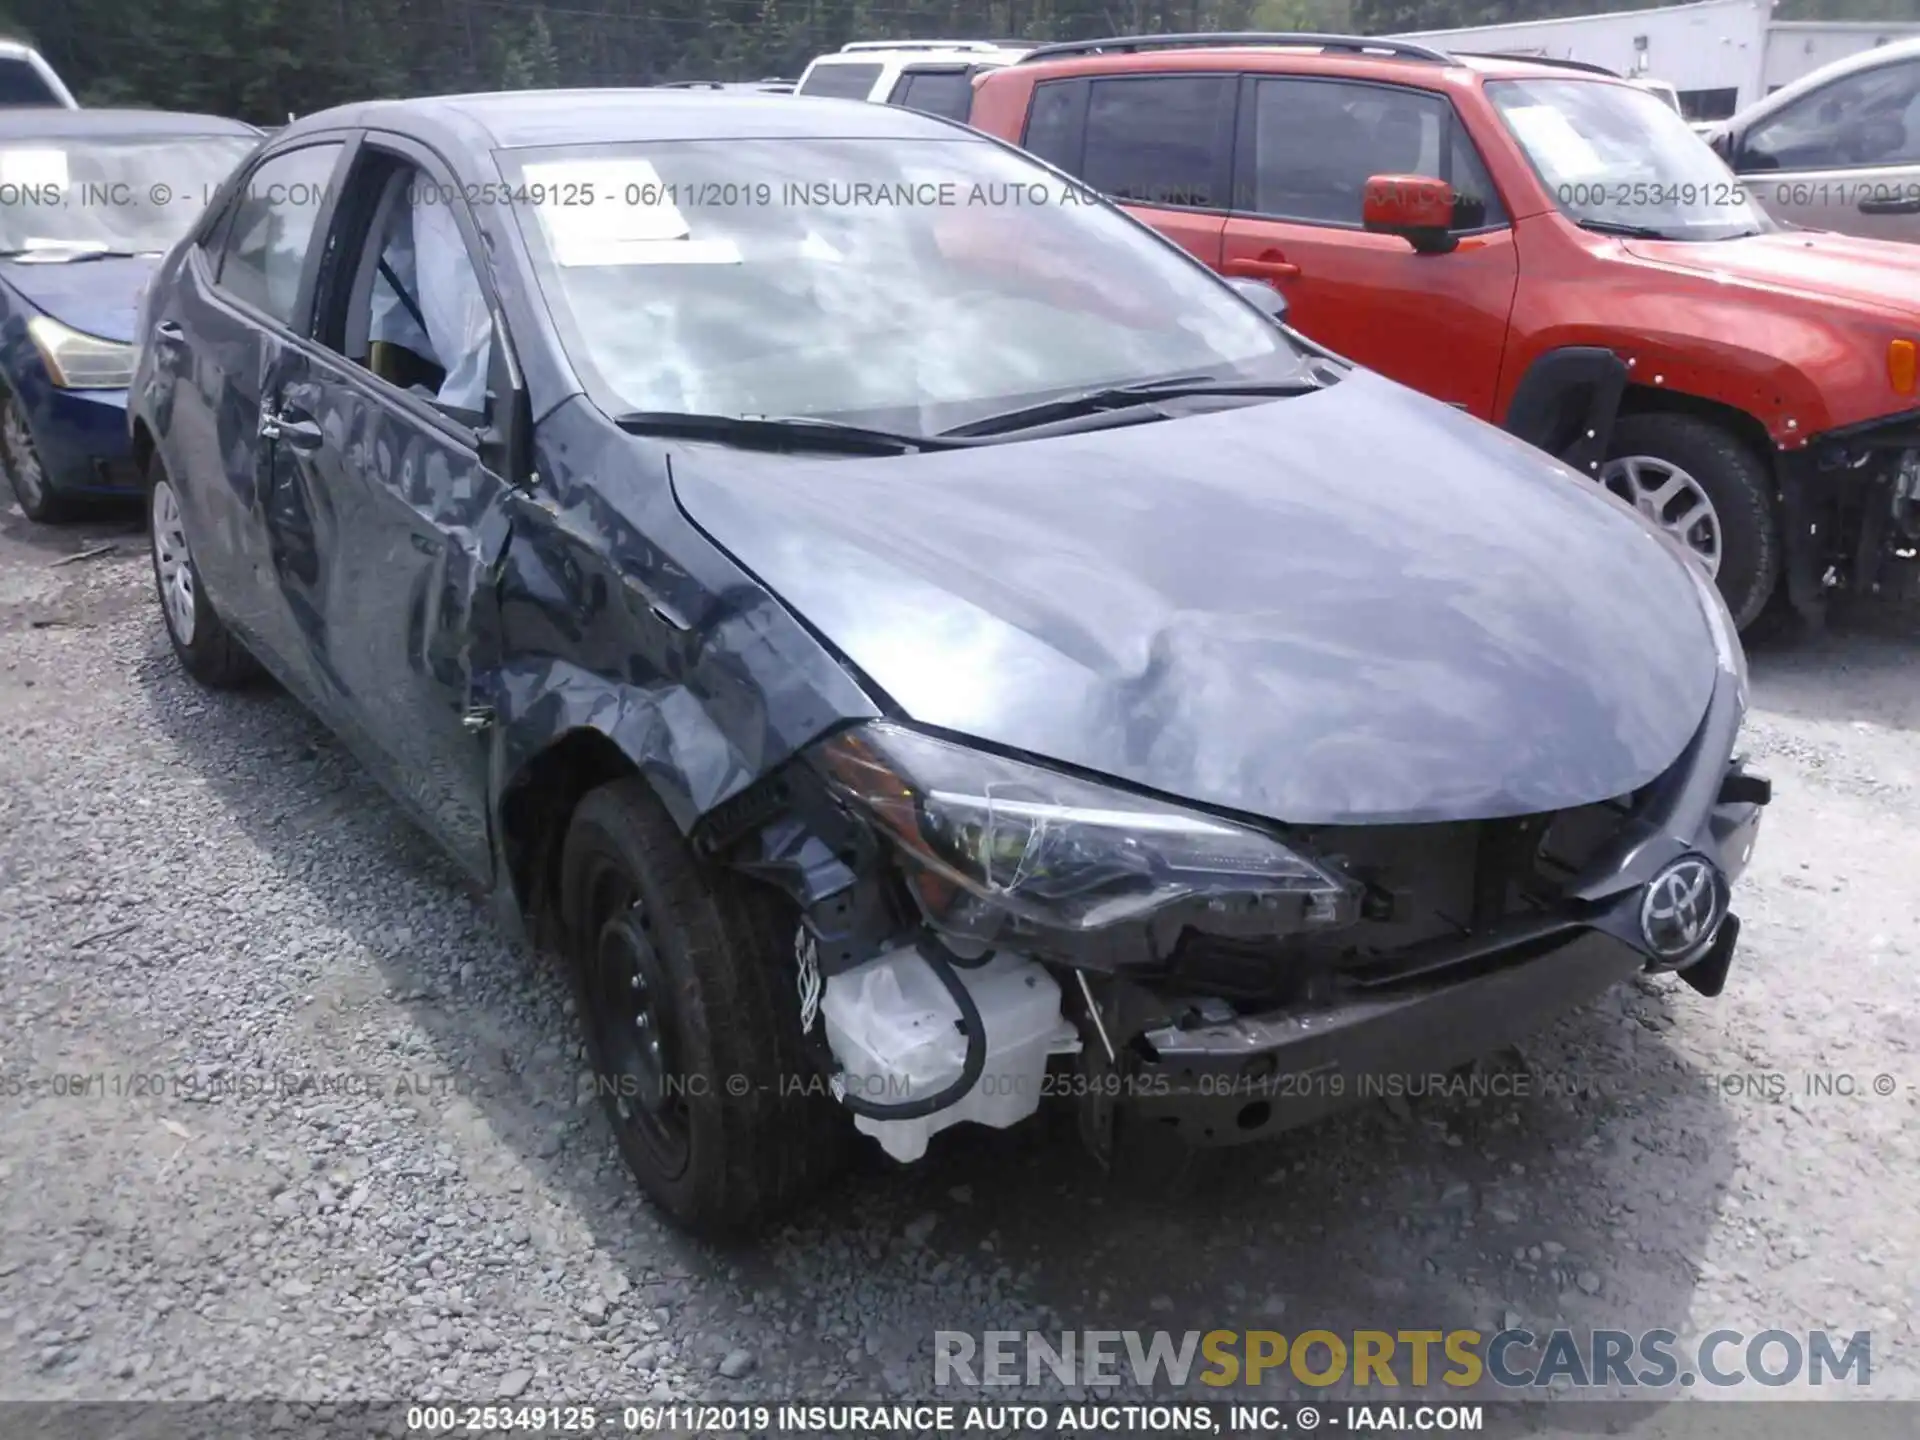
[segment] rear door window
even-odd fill
[[[1422,175],[1446,180],[1455,190],[1461,229],[1476,229],[1507,222],[1481,159],[1445,96],[1396,86],[1288,78],[1264,78],[1253,81],[1251,113],[1242,129],[1242,157],[1236,172],[1236,211],[1308,223],[1360,227],[1366,180],[1375,175]]]
[[[338,141],[302,147],[269,158],[246,178],[227,228],[217,282],[222,290],[288,327],[299,328],[295,309],[310,245],[342,147]]]
[[[798,94],[830,98],[867,99],[883,68],[877,64],[816,64],[797,90]]]
[[[902,75],[891,97],[892,104],[963,122],[969,118],[972,95],[972,73],[967,67],[909,70]]]
[[[1210,75],[1165,75],[1094,80],[1085,121],[1085,145],[1080,177],[1091,187],[1117,201],[1156,207],[1225,209],[1235,78]]]
[[[1082,121],[1086,105],[1087,81],[1056,81],[1036,85],[1030,106],[1022,144],[1031,153],[1061,169],[1077,175],[1081,167]]]

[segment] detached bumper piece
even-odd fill
[[[1900,569],[1911,586],[1915,563],[1891,564],[1899,551],[1920,542],[1920,411],[1909,411],[1824,433],[1801,449],[1777,454],[1787,589],[1792,608],[1811,623],[1822,619],[1829,589],[1861,594],[1901,588],[1891,572]]]
[[[1194,1001],[1176,1020],[1139,1031],[1130,1044],[1133,1068],[1124,1092],[1140,1119],[1165,1124],[1196,1145],[1225,1145],[1258,1139],[1372,1099],[1417,1092],[1432,1078],[1546,1026],[1639,972],[1673,971],[1703,996],[1718,996],[1725,987],[1741,929],[1730,909],[1732,884],[1747,866],[1772,785],[1737,758],[1716,772],[1697,773],[1700,796],[1681,831],[1632,848],[1608,893],[1570,904],[1558,914],[1508,918],[1477,934],[1427,941],[1342,971],[1336,992],[1317,1003],[1242,1015],[1220,1001]]]
[[[1128,1089],[1140,1118],[1166,1124],[1197,1145],[1222,1145],[1254,1140],[1390,1093],[1407,1093],[1408,1083],[1472,1060],[1586,1003],[1643,969],[1646,959],[1637,949],[1600,931],[1572,928],[1524,937],[1493,951],[1477,948],[1421,968],[1411,978],[1332,1009],[1237,1018],[1194,1028],[1165,1027],[1140,1037],[1146,1055]]]

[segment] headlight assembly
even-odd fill
[[[1259,830],[915,732],[887,722],[873,722],[842,733],[818,747],[814,756],[830,790],[892,843],[917,903],[934,927],[959,938],[991,943],[1011,920],[1019,930],[1082,935],[1175,912],[1190,912],[1202,927],[1281,933],[1348,922],[1358,904],[1359,888],[1328,867]]]
[[[85,334],[44,315],[32,318],[26,326],[54,386],[64,389],[123,389],[131,385],[136,351],[132,345]]]

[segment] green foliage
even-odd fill
[[[0,0],[0,32],[16,32],[40,47],[85,103],[124,103],[225,113],[267,123],[360,98],[508,87],[645,84],[670,79],[796,76],[811,57],[854,38],[1085,38],[1103,34],[1224,29],[1305,29],[1381,33],[1633,8],[1606,0],[159,0]],[[1781,17],[1920,20],[1920,0],[1782,0]]]

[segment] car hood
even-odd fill
[[[920,456],[872,459],[782,459],[701,445],[674,452],[674,490],[689,517],[829,642],[909,720],[1206,804],[1299,824],[1475,819],[1547,811],[1624,795],[1668,769],[1698,729],[1715,683],[1715,647],[1686,563],[1617,500],[1508,435],[1365,371],[1309,396],[1137,426]]]
[[[1908,243],[1849,236],[1831,232],[1792,230],[1707,242],[1632,240],[1624,242],[1628,252],[1641,259],[1734,280],[1787,289],[1820,299],[1841,299],[1882,312],[1899,311],[1920,315],[1920,249]]]
[[[110,340],[131,343],[135,337],[136,312],[141,290],[159,263],[158,257],[113,257],[79,262],[0,262],[0,278],[41,311],[76,330]]]

